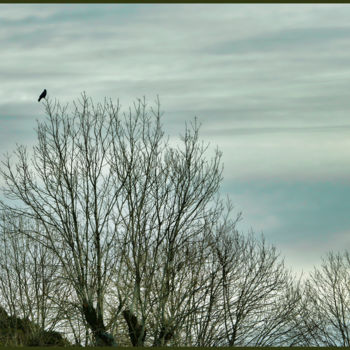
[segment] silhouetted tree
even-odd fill
[[[198,262],[202,260],[201,255],[182,258],[183,249],[192,245],[203,238],[203,230],[219,215],[220,209],[215,207],[215,198],[221,179],[220,153],[217,151],[211,160],[205,159],[206,146],[199,141],[198,134],[199,126],[195,123],[187,128],[179,146],[170,148],[160,124],[161,115],[158,101],[156,109],[148,110],[145,101],[140,100],[128,114],[121,116],[120,107],[107,100],[102,104],[95,105],[84,94],[70,115],[59,103],[45,102],[47,119],[38,123],[38,143],[33,149],[33,158],[29,158],[26,148],[20,145],[15,152],[16,163],[9,156],[4,160],[0,171],[6,184],[5,191],[8,201],[1,206],[13,216],[36,221],[38,226],[28,229],[17,227],[19,231],[48,249],[58,261],[61,269],[60,281],[73,289],[86,323],[94,335],[97,344],[109,346],[116,343],[108,331],[113,325],[110,319],[104,324],[106,295],[114,290],[120,304],[137,319],[137,323],[144,331],[148,321],[153,324],[154,334],[161,334],[165,319],[169,320],[175,330],[189,311],[180,307],[181,314],[167,315],[166,308],[175,301],[179,305],[193,298],[197,287],[195,274],[184,283],[189,289],[174,288],[177,279],[185,277],[185,267],[180,268],[182,264],[191,264],[191,258]],[[139,332],[137,344],[145,342],[145,333]],[[22,202],[21,207],[11,203],[11,199]],[[178,299],[181,294],[184,302]],[[162,338],[169,339],[169,334]]]
[[[5,185],[6,202],[1,203],[2,208],[11,218],[16,234],[23,235],[40,246],[46,248],[60,267],[55,280],[71,292],[60,304],[72,329],[77,326],[80,315],[84,321],[86,339],[92,336],[96,346],[116,346],[116,339],[122,332],[127,333],[133,346],[153,345],[157,346],[174,345],[191,346],[284,345],[293,343],[297,333],[289,333],[295,324],[296,315],[300,312],[300,297],[298,289],[273,247],[267,247],[264,242],[239,234],[236,229],[239,215],[233,220],[230,205],[226,206],[218,194],[222,176],[221,154],[217,149],[211,158],[207,159],[207,145],[199,140],[199,126],[196,120],[186,127],[179,143],[171,147],[161,125],[160,103],[157,99],[155,110],[147,107],[145,100],[139,100],[128,113],[121,114],[119,105],[107,100],[96,106],[84,93],[71,112],[60,104],[45,100],[47,119],[38,123],[37,132],[38,142],[30,156],[25,146],[18,146],[15,152],[15,160],[9,156],[5,158],[0,169]],[[76,343],[80,343],[81,332],[73,332]],[[27,220],[36,224],[22,227],[20,221]]]
[[[335,346],[350,347],[350,255],[346,250],[343,254],[339,253],[329,253],[323,260],[321,267],[315,268],[306,281],[305,286],[303,312],[300,316],[300,320],[299,325],[304,332],[302,339],[307,346],[326,346],[331,347]]]

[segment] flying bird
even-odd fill
[[[44,90],[39,97],[38,101],[39,103],[41,99],[46,97],[47,93],[46,89],[44,89]]]

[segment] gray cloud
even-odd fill
[[[145,96],[151,104],[158,93],[165,113],[163,122],[173,141],[184,128],[184,123],[197,115],[202,125],[202,137],[223,151],[225,186],[229,189],[236,203],[234,185],[239,181],[262,184],[267,180],[278,181],[287,186],[288,182],[323,183],[319,190],[328,199],[327,188],[328,182],[345,182],[350,172],[350,134],[348,84],[350,77],[350,5],[316,4],[230,4],[114,5],[98,4],[90,5],[0,4],[0,43],[1,47],[0,74],[2,78],[0,89],[0,146],[3,151],[14,149],[16,142],[31,144],[35,142],[35,120],[45,117],[42,105],[37,103],[38,96],[45,87],[50,98],[66,103],[78,98],[83,90],[100,102],[105,97],[119,98],[125,109],[135,98]],[[295,234],[295,223],[306,221],[299,210],[296,216],[281,215],[263,201],[261,213],[247,215],[247,224],[265,232],[283,232],[287,240]],[[323,219],[327,210],[337,212],[330,205],[312,218],[313,223],[320,219],[325,228],[323,239],[327,243],[333,232],[349,232],[348,218],[340,217],[341,227]],[[248,195],[253,199],[245,200],[247,193],[237,198],[243,212],[254,213],[254,201],[259,202],[261,191],[255,189]],[[292,190],[276,196],[267,193],[265,197],[277,207],[285,205]],[[307,237],[299,236],[300,244],[312,239],[312,229],[302,226],[297,229]],[[286,245],[281,235],[272,234],[276,244]],[[300,194],[300,199],[309,196]]]
[[[259,52],[271,54],[276,51],[295,50],[310,51],[320,49],[327,49],[329,44],[331,44],[335,41],[346,41],[340,44],[349,42],[350,36],[350,26],[344,26],[342,27],[322,27],[296,28],[270,33],[263,33],[247,39],[238,39],[231,41],[223,42],[218,45],[214,45],[203,50],[205,52],[211,51],[211,52],[219,55],[221,54],[250,53]]]

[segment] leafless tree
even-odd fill
[[[211,278],[206,288],[206,296],[201,299],[204,304],[202,313],[193,315],[197,318],[191,321],[188,328],[186,345],[197,346],[258,346],[291,345],[299,335],[294,330],[294,320],[300,309],[300,295],[298,285],[286,269],[273,246],[267,246],[263,238],[259,241],[251,234],[247,236],[239,233],[235,228],[235,221],[229,225],[227,221],[218,225],[214,233],[211,246],[212,256],[208,272]]]
[[[186,129],[181,146],[169,147],[160,123],[160,107],[148,110],[145,101],[139,100],[127,114],[120,114],[120,106],[109,101],[96,105],[84,94],[71,113],[58,103],[45,102],[47,119],[37,124],[38,143],[31,154],[24,146],[19,146],[15,152],[15,160],[9,156],[2,162],[1,173],[5,182],[4,192],[8,199],[1,206],[14,217],[37,221],[37,226],[15,228],[41,246],[47,248],[60,266],[59,281],[74,290],[73,300],[77,300],[77,305],[94,337],[97,345],[117,345],[110,331],[118,318],[123,317],[132,345],[144,345],[148,328],[150,341],[155,345],[164,345],[174,337],[175,331],[190,309],[180,306],[189,304],[195,297],[200,281],[198,277],[204,255],[194,251],[203,243],[203,231],[220,216],[220,206],[214,200],[222,178],[219,151],[208,161],[205,156],[206,146],[199,141],[198,134],[199,127],[196,122]],[[106,294],[115,295],[114,305],[110,305]],[[187,274],[186,265],[191,265],[191,274]],[[186,286],[193,286],[188,292]],[[178,306],[182,313],[176,312]]]
[[[3,205],[13,214],[40,222],[40,231],[34,229],[24,231],[28,236],[44,246],[48,247],[61,264],[65,278],[74,289],[82,312],[99,345],[115,345],[114,339],[106,330],[103,318],[105,290],[114,261],[113,248],[117,242],[119,214],[115,209],[123,183],[119,183],[114,170],[119,160],[114,158],[117,154],[113,152],[113,142],[119,131],[119,107],[107,102],[103,105],[94,106],[84,94],[79,105],[74,104],[74,110],[70,116],[67,112],[67,107],[61,107],[59,103],[46,103],[47,120],[37,124],[38,143],[33,150],[33,155],[30,160],[25,147],[19,146],[16,151],[17,161],[14,166],[9,157],[4,161],[1,171],[6,183],[5,192],[8,196],[20,201],[21,205]]]
[[[117,338],[119,344],[138,346],[192,345],[199,346],[296,345],[300,329],[294,326],[302,307],[299,289],[273,247],[267,246],[264,241],[238,233],[236,226],[240,216],[233,218],[231,205],[226,206],[218,194],[222,176],[219,150],[208,160],[207,146],[199,140],[199,126],[196,120],[187,127],[178,145],[171,146],[162,128],[159,100],[155,109],[147,107],[145,100],[140,100],[126,113],[121,113],[119,105],[107,100],[96,106],[84,93],[79,102],[74,104],[72,111],[56,102],[44,101],[47,119],[37,124],[38,143],[31,154],[24,146],[18,146],[13,158],[9,156],[3,161],[0,171],[5,182],[4,190],[7,200],[1,203],[3,212],[11,218],[12,237],[22,237],[35,251],[28,250],[33,267],[48,266],[52,258],[53,270],[48,270],[53,291],[60,285],[64,292],[50,293],[42,289],[40,279],[23,305],[27,305],[30,298],[37,297],[39,308],[35,314],[40,324],[49,323],[45,307],[57,308],[55,323],[71,331],[75,343],[89,345],[91,335],[96,345],[115,346]],[[19,283],[22,292],[9,294],[8,305],[16,305],[27,285]],[[18,260],[18,272],[27,256],[22,250]],[[3,288],[13,288],[11,284],[4,283]]]
[[[306,331],[304,338],[305,344],[309,346],[337,346],[350,347],[350,257],[347,251],[343,253],[330,253],[324,258],[320,268],[315,268],[313,272],[306,281],[305,286],[304,311],[300,323]]]
[[[198,135],[199,125],[195,122],[186,128],[181,145],[171,148],[164,138],[160,123],[159,109],[153,113],[157,116],[153,125],[143,106],[138,105],[136,115],[127,120],[127,126],[119,139],[115,139],[115,150],[122,150],[123,158],[116,169],[116,176],[121,180],[128,174],[120,195],[125,201],[126,208],[119,207],[117,211],[127,210],[128,216],[122,216],[119,249],[120,263],[115,264],[115,296],[121,306],[116,314],[123,310],[121,314],[126,322],[132,345],[137,346],[148,344],[158,346],[167,344],[170,340],[174,341],[176,331],[190,309],[185,307],[198,291],[198,275],[194,272],[191,280],[189,272],[193,266],[202,269],[203,253],[195,248],[203,244],[203,234],[210,222],[215,222],[221,211],[220,203],[215,199],[221,179],[220,153],[216,152],[214,158],[208,161],[205,157],[207,146],[200,142]],[[134,140],[126,144],[124,140]]]
[[[39,341],[39,336],[43,334],[41,330],[52,331],[62,322],[62,309],[61,300],[65,300],[67,293],[56,277],[59,275],[59,265],[56,257],[52,255],[48,249],[44,246],[40,245],[21,233],[25,229],[31,225],[25,220],[17,219],[15,224],[12,217],[3,213],[1,219],[0,252],[0,295],[1,305],[8,314],[15,319],[22,319],[31,321],[27,325],[35,325],[31,330],[33,337]]]

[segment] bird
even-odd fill
[[[44,90],[39,97],[38,101],[39,103],[41,99],[46,97],[47,93],[46,89],[44,89]]]

